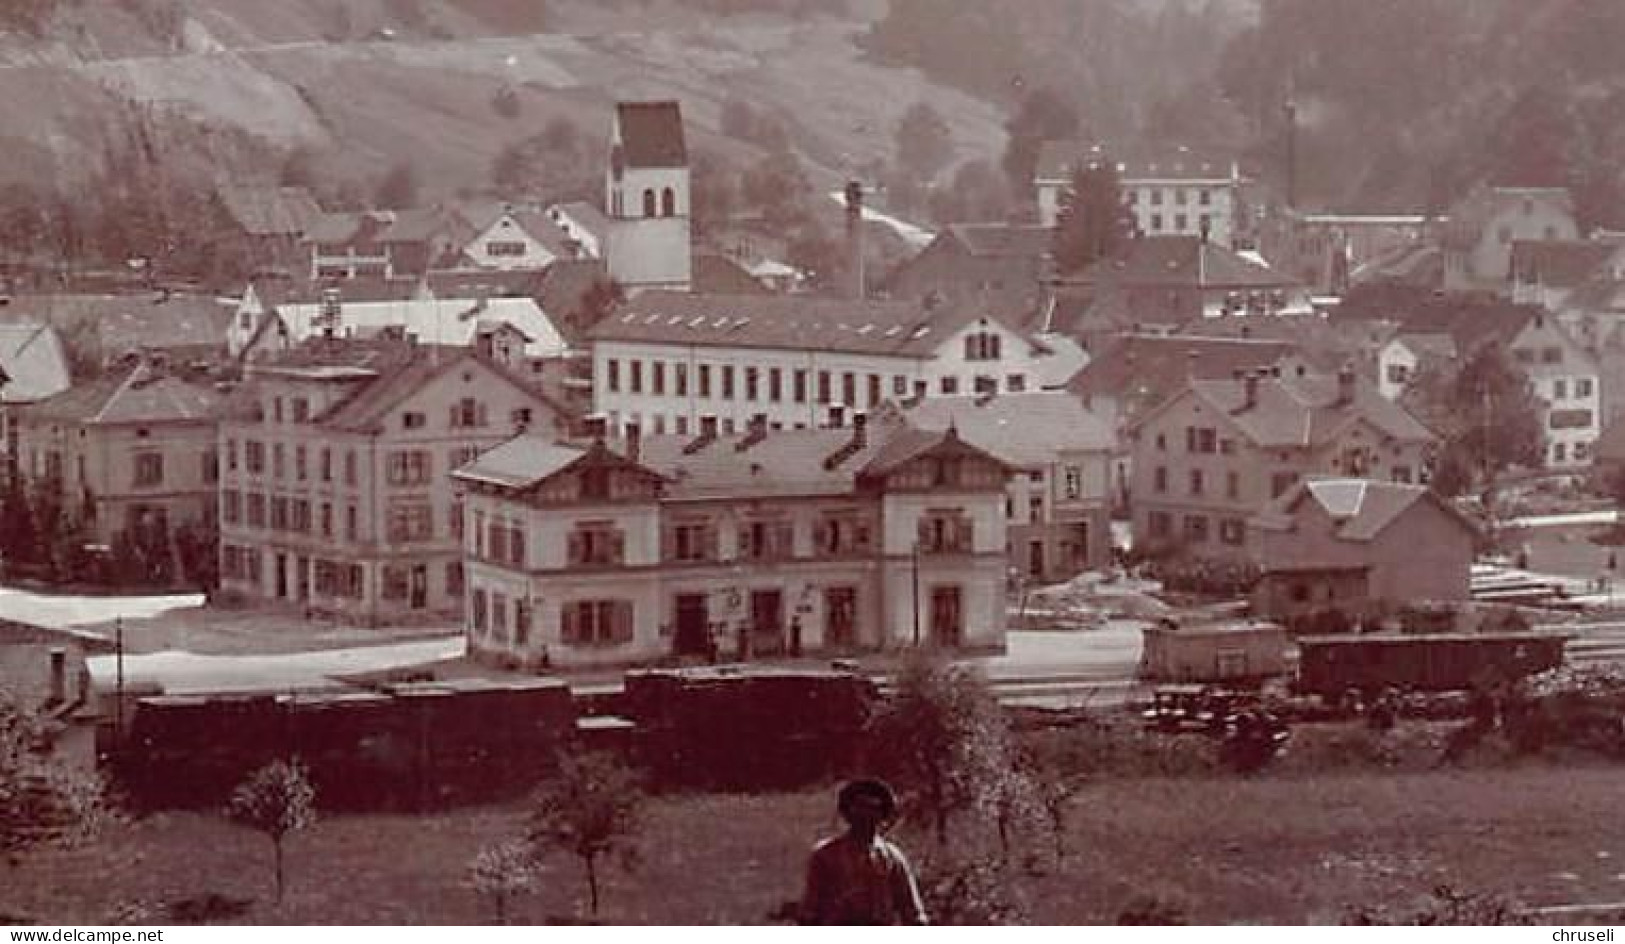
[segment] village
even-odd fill
[[[540,147],[583,179],[433,199],[393,170],[370,198],[336,202],[303,173],[217,184],[209,237],[107,267],[44,245],[5,253],[0,311],[0,793],[0,853],[18,854],[19,891],[0,891],[0,923],[461,923],[522,921],[751,924],[795,919],[801,858],[828,821],[829,785],[866,774],[893,780],[933,923],[1569,923],[1617,917],[1617,878],[1529,848],[1542,824],[1613,855],[1590,836],[1625,748],[1625,520],[1625,232],[1598,225],[1590,193],[1537,175],[1483,175],[1430,205],[1331,208],[1304,197],[1312,127],[1289,96],[1268,114],[1282,160],[1157,136],[1089,137],[1072,121],[1031,121],[1006,203],[939,214],[870,167],[809,175],[783,150],[745,176],[737,198],[717,195],[712,108],[676,89],[615,99]],[[676,901],[659,891],[685,872],[683,818],[699,807],[736,822],[757,876]],[[384,879],[368,890],[283,871],[283,838],[324,864],[391,859],[420,827],[458,877]],[[898,123],[897,162],[945,180],[947,124],[923,104]],[[221,880],[232,821],[272,837],[275,900],[256,875]],[[1393,824],[1455,802],[1471,828],[1361,833],[1331,812],[1365,803]],[[1165,870],[1216,803],[1236,810],[1235,838],[1206,851],[1217,870]],[[599,789],[624,796],[598,846],[581,845],[568,797]],[[88,883],[108,848],[173,865]],[[1279,837],[1279,815],[1333,816],[1322,844]],[[1307,893],[1276,873],[1265,846],[1329,880]],[[720,120],[761,139],[763,117],[741,99]],[[588,878],[540,859],[567,834]],[[1098,822],[1108,806],[1142,814],[1145,834]],[[640,833],[642,872],[608,865]],[[532,813],[525,842],[501,842],[517,809]],[[242,811],[254,785],[284,819]],[[1536,792],[1554,805],[1535,814],[1508,799]]]

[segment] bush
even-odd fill
[[[1115,924],[1121,926],[1183,926],[1188,924],[1188,907],[1182,898],[1164,893],[1142,893],[1129,900],[1118,913]]]
[[[1343,924],[1359,926],[1521,926],[1535,923],[1524,908],[1514,900],[1495,894],[1459,892],[1447,885],[1440,885],[1429,895],[1407,906],[1397,907],[1385,904],[1352,908],[1345,916]]]

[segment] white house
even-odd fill
[[[1064,197],[1081,162],[1088,166],[1105,159],[1115,162],[1122,195],[1134,214],[1139,231],[1147,236],[1202,235],[1221,246],[1231,246],[1237,227],[1242,179],[1236,162],[1180,148],[1164,153],[1128,154],[1077,141],[1045,141],[1041,149],[1034,180],[1041,226],[1055,226]]]
[[[833,406],[870,412],[887,400],[1041,389],[1054,374],[1050,361],[1076,362],[1071,350],[1055,349],[1014,326],[1003,314],[973,304],[929,305],[918,302],[860,301],[799,296],[739,296],[646,291],[591,331],[594,409],[616,426],[635,423],[647,431],[685,433],[698,428],[701,417],[716,416],[723,432],[741,427],[761,413],[774,428],[816,427]]]
[[[468,264],[484,269],[541,271],[557,259],[573,257],[557,224],[545,213],[504,206],[499,208],[493,216],[475,223],[478,234],[463,246],[461,254]]]

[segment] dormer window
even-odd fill
[[[984,330],[968,335],[965,339],[965,357],[966,361],[998,360],[1001,356],[1001,338],[998,334]]]

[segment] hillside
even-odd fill
[[[556,118],[568,118],[592,144],[606,132],[609,102],[618,97],[677,97],[683,101],[695,148],[738,164],[760,156],[754,146],[718,135],[723,102],[738,96],[781,121],[816,177],[831,179],[891,154],[896,120],[915,101],[927,101],[948,121],[956,159],[994,158],[1002,147],[1001,117],[990,104],[925,80],[916,71],[867,63],[854,41],[867,26],[853,14],[794,19],[772,12],[697,18],[693,6],[729,7],[701,0],[604,3],[569,0],[458,0],[82,0],[57,11],[37,32],[0,33],[0,141],[9,153],[0,181],[53,182],[68,190],[111,151],[135,141],[149,157],[216,176],[272,175],[295,148],[309,153],[318,179],[371,187],[398,161],[413,163],[426,197],[488,188],[493,160],[506,146],[534,135]]]

